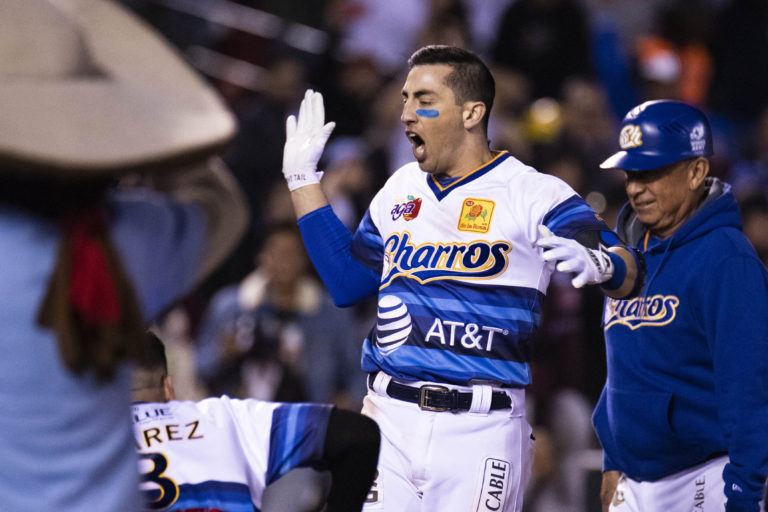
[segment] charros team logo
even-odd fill
[[[466,198],[463,203],[458,225],[458,229],[461,231],[484,233],[488,232],[495,204],[492,200],[471,198]]]
[[[623,325],[628,327],[632,330],[647,326],[656,327],[666,325],[672,322],[676,316],[676,310],[680,302],[678,297],[671,295],[659,295],[647,297],[639,297],[629,300],[621,300],[611,299],[606,305],[604,316],[605,330],[614,325]]]
[[[513,249],[509,242],[500,240],[492,242],[478,240],[467,243],[450,242],[446,243],[428,243],[417,245],[411,243],[411,234],[406,231],[402,233],[392,233],[384,242],[384,265],[382,282],[379,289],[389,285],[394,278],[401,276],[416,280],[423,284],[438,279],[488,279],[502,274],[508,266],[508,253]]]
[[[640,127],[636,125],[628,124],[621,129],[619,137],[619,142],[620,148],[625,150],[628,149],[641,146],[643,142],[642,139],[642,132]]]
[[[396,295],[383,295],[378,302],[377,318],[377,322],[375,330],[376,344],[380,352],[384,355],[388,355],[405,343],[412,329],[412,321],[405,304]]]
[[[407,200],[398,202],[393,208],[390,213],[391,213],[393,221],[395,221],[402,216],[407,221],[415,219],[419,213],[422,202],[422,198],[416,198],[412,195],[408,195]]]

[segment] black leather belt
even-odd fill
[[[387,395],[393,398],[417,404],[424,410],[441,412],[446,411],[468,411],[471,407],[473,392],[463,392],[443,386],[435,385],[411,386],[390,381],[386,389]],[[511,407],[511,398],[507,393],[500,391],[493,391],[490,410],[507,409]],[[377,371],[369,374],[368,381],[369,387],[373,388],[373,384]]]

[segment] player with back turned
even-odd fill
[[[380,436],[375,423],[361,414],[320,403],[281,403],[250,399],[232,399],[226,396],[207,398],[198,402],[177,400],[168,371],[163,343],[156,335],[149,334],[151,354],[137,366],[133,374],[133,427],[140,458],[141,479],[147,510],[186,511],[250,511],[255,510],[289,512],[322,510],[326,512],[359,512],[375,472]],[[322,479],[306,479],[311,473],[297,473],[298,469],[307,467],[329,470],[331,483],[326,497],[321,491]]]
[[[603,509],[618,512],[682,510],[757,512],[761,507],[768,462],[768,272],[741,230],[738,207],[728,184],[708,176],[713,148],[709,121],[700,110],[679,101],[655,100],[634,107],[623,119],[619,142],[621,150],[602,163],[601,168],[625,170],[628,202],[619,214],[616,228],[620,236],[644,254],[649,278],[638,297],[627,300],[607,300],[603,318],[607,356],[607,381],[593,416],[595,427],[604,452]]]
[[[283,167],[308,253],[338,305],[348,305],[378,292],[377,322],[363,343],[362,367],[370,374],[363,412],[377,420],[383,434],[378,474],[364,509],[404,512],[420,510],[521,510],[524,488],[530,474],[533,439],[525,417],[524,388],[530,381],[530,343],[539,321],[541,301],[554,268],[575,272],[574,286],[598,282],[612,297],[630,297],[642,281],[642,263],[633,250],[623,247],[593,210],[566,183],[528,167],[507,152],[490,149],[486,130],[494,95],[494,80],[485,64],[470,51],[448,46],[427,46],[412,54],[402,94],[402,120],[416,160],[397,170],[374,198],[355,233],[350,233],[333,213],[319,186],[317,164],[334,124],[325,124],[321,94],[307,90],[297,118],[289,117]],[[554,251],[546,259],[539,241]]]

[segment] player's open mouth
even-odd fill
[[[410,141],[411,142],[414,156],[418,160],[424,159],[425,154],[425,143],[423,139],[418,135],[412,132],[405,132]]]

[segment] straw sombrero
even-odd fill
[[[41,176],[76,177],[117,175],[128,172],[169,168],[205,157],[220,150],[236,130],[234,119],[211,88],[202,81],[167,43],[162,40],[145,24],[111,1],[105,0],[1,0],[0,5],[0,173],[19,172]]]

